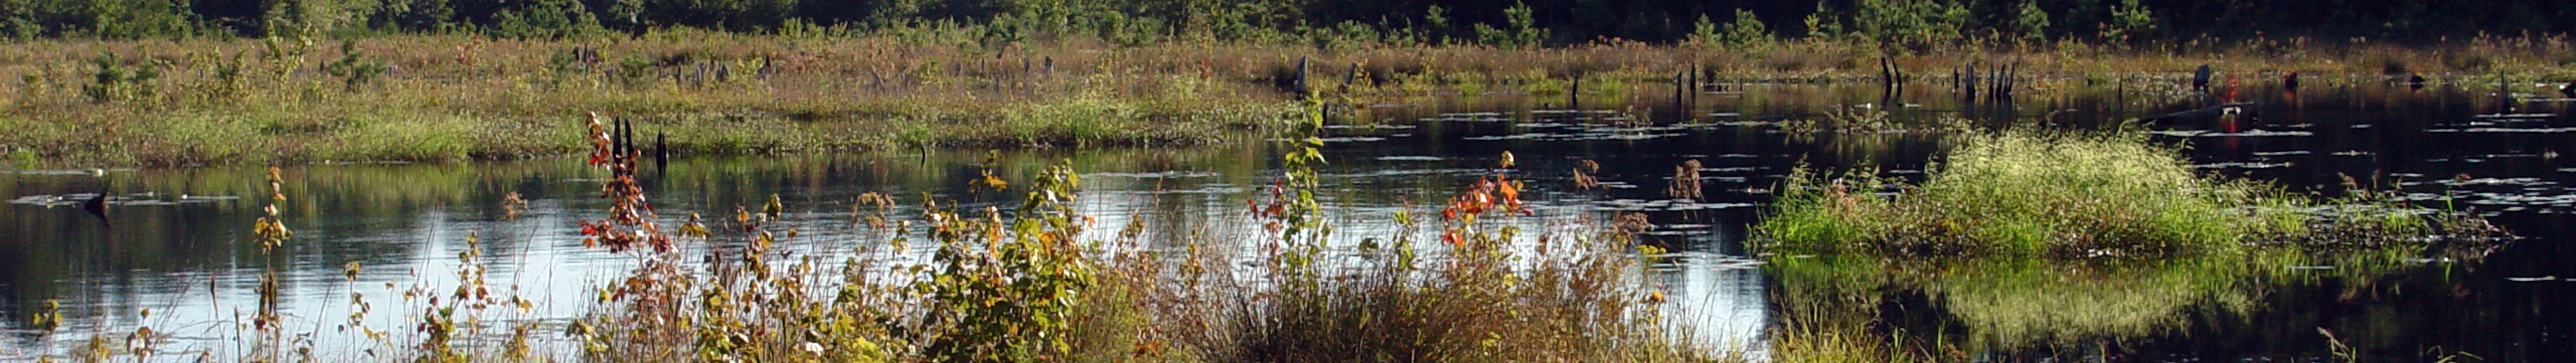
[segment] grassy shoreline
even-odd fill
[[[1711,81],[1877,82],[1880,48],[1808,40],[1717,46],[1609,41],[1559,48],[1353,44],[1182,43],[1123,46],[1077,38],[986,47],[966,31],[924,31],[851,37],[791,37],[684,31],[655,32],[628,38],[496,40],[464,35],[396,35],[340,41],[301,42],[272,39],[156,40],[41,40],[14,44],[15,56],[0,57],[1,127],[0,164],[11,167],[176,166],[344,161],[447,161],[560,156],[578,153],[580,115],[594,111],[640,121],[645,133],[667,133],[673,148],[692,155],[865,150],[925,147],[1023,147],[1192,144],[1249,139],[1232,130],[1272,129],[1294,118],[1297,64],[1306,63],[1317,91],[1338,102],[1374,102],[1437,94],[1477,94],[1497,90],[1562,94],[1580,74],[1584,92],[1618,93],[1663,82],[1688,69]],[[2440,81],[2491,83],[2498,78],[2538,82],[2576,78],[2561,38],[2483,38],[2435,48],[2372,44],[2314,45],[2298,39],[2117,48],[2068,43],[2005,50],[1966,46],[1895,55],[1888,59],[1914,82],[1942,82],[1961,66],[2013,63],[2033,92],[2119,81],[2130,88],[2181,81],[2185,70],[2205,63],[2248,83],[2267,84],[2296,69],[2320,85],[2376,83],[2385,74],[2426,74]]]

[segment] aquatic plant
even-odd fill
[[[2366,227],[2378,232],[2424,237],[2438,231],[2477,238],[2493,231],[2470,220],[2439,217],[2443,213],[2390,206],[2342,208],[2338,204],[2305,199],[2256,182],[2203,176],[2190,168],[2173,150],[2152,144],[2135,134],[2089,134],[2010,131],[1970,136],[1918,185],[1881,179],[1864,170],[1831,177],[1803,167],[1784,182],[1773,211],[1756,227],[1766,247],[1790,250],[1838,250],[1897,253],[1976,254],[1989,253],[2073,256],[2134,255],[2233,251],[2251,245],[2296,240]],[[2444,228],[2417,228],[2440,221]],[[1878,196],[1880,190],[1894,190],[1894,196]]]
[[[1887,111],[1878,109],[1865,109],[1853,107],[1845,107],[1828,110],[1819,116],[1794,118],[1782,121],[1778,126],[1779,130],[1799,136],[1812,136],[1818,133],[1942,133],[1967,132],[1975,129],[1967,119],[1955,116],[1944,116],[1921,121],[1903,121],[1892,119]]]

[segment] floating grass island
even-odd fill
[[[2421,247],[2461,240],[2491,240],[2502,233],[2482,221],[2457,212],[2405,206],[2372,198],[2364,191],[2353,197],[2322,199],[2288,191],[2262,182],[2204,175],[2192,169],[2175,148],[2155,144],[2136,133],[2004,131],[1971,135],[1943,162],[1929,168],[1923,181],[1911,183],[1878,177],[1871,172],[1830,173],[1802,168],[1787,179],[1772,212],[1754,228],[1764,237],[1759,244],[1781,251],[1956,255],[2138,256],[2228,252],[2273,245],[2401,247]]]

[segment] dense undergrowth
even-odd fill
[[[2353,197],[2319,200],[2257,182],[2214,177],[2195,171],[2175,150],[2149,142],[2137,133],[2095,133],[2007,131],[1966,136],[1944,162],[1928,168],[1919,184],[1885,179],[1868,170],[1829,175],[1806,168],[1793,173],[1781,188],[1773,211],[1757,226],[1767,247],[1784,250],[1937,255],[1984,254],[2068,256],[2139,256],[2232,252],[2263,245],[2340,246],[2428,245],[2450,238],[2482,239],[2498,233],[2489,225],[2456,212],[2422,209],[2383,202],[2360,190]]]

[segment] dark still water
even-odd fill
[[[2192,161],[2214,173],[2277,182],[2295,190],[2340,194],[2343,177],[2402,190],[2417,205],[2476,210],[2525,238],[2482,258],[2441,259],[2280,256],[2107,263],[1971,262],[1934,269],[1903,269],[1833,256],[1748,256],[1741,246],[1776,182],[1797,165],[1873,169],[1908,178],[1951,147],[1943,134],[1923,132],[1782,133],[1781,122],[1841,113],[1917,125],[1948,116],[1987,126],[2093,128],[2218,104],[2199,97],[2074,89],[2027,92],[2011,103],[1967,102],[1933,85],[1884,96],[1876,86],[1725,85],[1683,104],[1646,91],[1616,102],[1505,95],[1442,97],[1342,112],[1327,140],[1323,201],[1342,239],[1405,233],[1391,219],[1398,212],[1437,213],[1435,204],[1491,169],[1502,151],[1514,152],[1537,216],[1514,222],[1544,227],[1643,211],[1656,226],[1648,239],[1682,253],[1653,269],[1650,281],[1669,295],[1667,310],[1710,345],[1764,355],[1767,330],[1787,316],[1841,316],[1876,321],[1874,331],[1941,343],[1951,356],[1984,361],[2341,361],[2320,327],[2369,361],[2427,361],[2461,351],[2493,361],[2568,361],[2576,349],[2576,262],[2567,237],[2576,212],[2576,152],[2576,103],[2525,95],[2508,105],[2491,93],[2453,88],[2313,87],[2298,96],[2260,88],[2242,93],[2261,105],[2154,122],[2159,141],[2185,143]],[[173,338],[155,349],[174,360],[239,356],[264,266],[277,268],[288,332],[315,345],[321,357],[358,358],[402,349],[422,306],[404,293],[438,294],[459,284],[459,253],[480,249],[488,287],[535,301],[510,319],[538,322],[549,333],[593,306],[597,287],[633,268],[637,257],[582,247],[574,221],[600,218],[599,173],[571,159],[484,163],[311,165],[284,168],[286,221],[298,234],[267,261],[249,237],[266,189],[261,167],[162,170],[24,170],[1,173],[0,258],[0,359],[78,350],[92,335],[119,337],[142,325]],[[885,237],[854,232],[853,201],[864,192],[886,193],[907,208],[924,195],[972,204],[1004,204],[1016,198],[968,188],[984,171],[985,152],[955,152],[683,158],[643,174],[662,217],[675,221],[694,211],[716,217],[781,196],[800,248],[818,255],[849,254],[853,243],[882,243]],[[1263,233],[1244,207],[1275,179],[1279,148],[1266,142],[1180,148],[1004,152],[993,173],[1017,182],[1053,163],[1070,161],[1083,176],[1080,206],[1107,234],[1134,223],[1154,248],[1252,248],[1227,244]],[[1700,161],[1698,201],[1667,197],[1677,164]],[[1569,172],[1585,159],[1599,162],[1602,190],[1576,190]],[[47,335],[29,323],[52,302],[59,304],[64,326]],[[103,191],[109,194],[105,218],[93,217],[77,203]],[[528,211],[508,219],[501,202],[513,192],[528,201]],[[914,244],[884,257],[918,260],[930,246]],[[377,340],[344,325],[367,326],[389,336]],[[564,342],[551,342],[541,353],[571,355]]]

